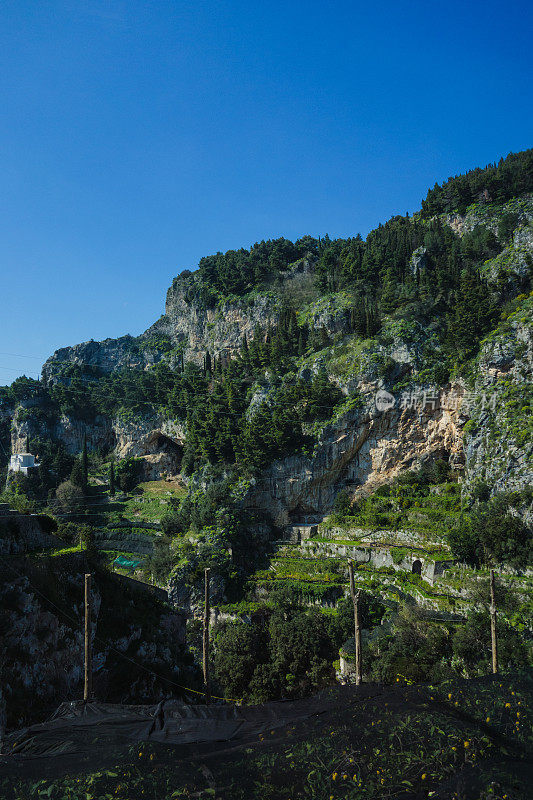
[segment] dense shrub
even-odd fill
[[[492,566],[504,564],[517,568],[522,568],[532,563],[533,555],[533,536],[531,530],[512,509],[513,498],[506,494],[499,494],[489,501],[478,501],[460,529],[450,530],[448,534],[448,541],[455,557],[473,566]],[[479,484],[474,488],[473,497],[486,498],[490,488],[484,484]],[[521,496],[514,498],[517,503],[521,502]]]

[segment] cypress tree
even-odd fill
[[[109,491],[111,496],[114,497],[115,495],[115,481],[114,466],[114,462],[112,461],[110,465],[109,482]]]
[[[30,439],[29,434],[26,438],[26,452],[29,453],[30,451]]]
[[[212,368],[211,357],[209,351],[206,351],[205,362],[205,369],[206,373],[211,374],[212,374]]]
[[[85,482],[83,466],[82,460],[78,457],[75,461],[72,469],[70,477],[70,481],[73,485],[77,486],[84,491],[86,486]]]
[[[88,464],[87,443],[87,439],[85,433],[83,439],[82,460],[83,484],[82,488],[86,491],[88,484]]]
[[[304,355],[305,349],[305,345],[304,334],[303,329],[301,329],[299,334],[298,343],[298,356],[300,356]]]

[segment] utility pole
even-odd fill
[[[355,592],[353,561],[349,561],[350,592],[354,608],[354,629],[355,651],[355,671],[356,685],[360,685],[362,682],[362,670],[361,647],[361,634],[359,614],[359,608],[358,604],[361,591]]]
[[[495,588],[495,581],[494,570],[491,568],[490,575],[490,589],[491,601],[490,608],[491,630],[492,661],[492,670],[495,675],[498,671],[497,635],[496,633],[496,611]]]
[[[205,578],[205,595],[204,608],[203,631],[203,673],[206,704],[209,704],[210,700],[209,677],[209,632],[210,610],[210,569],[206,568],[204,572]]]
[[[85,613],[84,636],[84,703],[86,703],[91,699],[92,693],[92,660],[91,637],[91,584],[92,574],[85,574]]]

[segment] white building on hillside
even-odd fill
[[[29,469],[39,466],[35,461],[35,456],[28,453],[18,453],[12,455],[10,459],[9,471],[14,472],[22,472],[27,475]]]

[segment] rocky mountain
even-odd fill
[[[294,244],[281,240],[203,259],[198,270],[176,276],[167,294],[165,312],[142,336],[83,343],[56,351],[43,366],[42,384],[2,400],[3,419],[11,421],[10,451],[21,452],[28,442],[54,441],[70,455],[80,452],[84,439],[92,449],[118,458],[141,458],[147,479],[180,473],[184,451],[190,462],[185,473],[218,460],[229,465],[235,460],[233,441],[241,435],[229,431],[231,457],[208,454],[209,445],[197,443],[199,410],[192,411],[197,398],[188,386],[172,387],[173,376],[185,376],[185,365],[197,366],[208,406],[218,391],[228,391],[227,366],[254,357],[257,363],[240,386],[240,401],[205,410],[219,420],[219,434],[232,414],[251,426],[257,410],[275,407],[279,393],[294,384],[311,386],[320,373],[343,394],[320,420],[302,416],[301,435],[309,444],[286,453],[276,451],[253,472],[248,502],[280,524],[300,514],[327,514],[340,490],[347,487],[355,497],[426,461],[442,458],[465,476],[465,487],[487,480],[495,491],[524,488],[532,481],[529,427],[531,394],[531,324],[530,273],[533,262],[533,199],[529,193],[492,201],[488,190],[465,210],[395,218],[363,239],[335,240],[306,238]],[[274,344],[288,330],[294,344],[283,365],[275,365]],[[140,401],[127,399],[143,381],[152,381]],[[382,392],[391,395],[385,408],[376,400]],[[114,400],[106,409],[102,393]],[[260,355],[248,356],[248,348],[255,348]],[[135,387],[126,391],[122,379]]]
[[[365,237],[279,239],[203,258],[195,271],[177,275],[168,291],[164,315],[140,336],[81,343],[55,352],[44,365],[41,382],[23,378],[0,390],[0,443],[6,453],[33,452],[41,466],[25,474],[6,470],[0,550],[19,573],[0,580],[2,640],[0,648],[0,725],[24,722],[27,696],[36,697],[38,710],[80,692],[81,660],[79,613],[83,572],[95,572],[95,659],[99,697],[119,701],[164,697],[166,681],[189,686],[198,679],[205,570],[209,568],[217,692],[254,701],[304,696],[332,682],[340,646],[353,634],[353,610],[347,602],[347,558],[355,562],[357,587],[362,590],[366,668],[371,680],[433,680],[486,673],[485,579],[496,564],[501,592],[502,658],[521,667],[530,659],[531,593],[533,498],[533,291],[533,153],[525,153],[433,188],[417,214],[394,217]],[[419,655],[411,664],[404,651],[416,639]],[[294,657],[294,641],[303,644],[298,662]],[[189,651],[183,645],[185,616]]]

